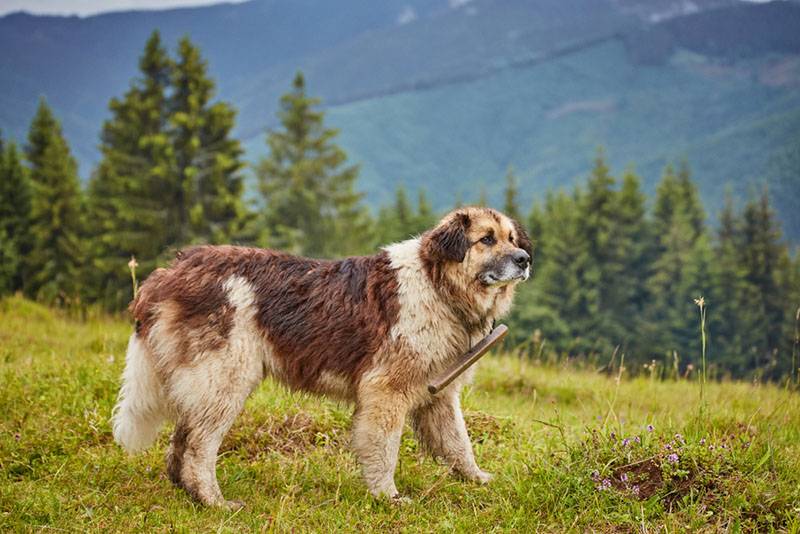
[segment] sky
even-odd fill
[[[221,0],[0,0],[0,15],[17,11],[27,11],[33,13],[39,13],[69,15],[75,14],[84,16],[103,12],[136,9],[152,9],[193,6],[208,4],[221,3]]]

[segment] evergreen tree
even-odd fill
[[[650,271],[650,255],[651,231],[646,217],[645,196],[641,190],[641,180],[631,168],[623,174],[621,188],[618,194],[613,242],[619,269],[614,271],[615,277],[611,291],[615,292],[614,311],[615,320],[626,334],[628,354],[637,356],[641,359],[646,353],[647,340],[638,335],[642,328],[643,312],[648,298],[646,284]]]
[[[26,155],[29,163],[33,194],[31,208],[31,227],[32,249],[26,260],[27,275],[25,280],[26,290],[28,294],[47,301],[64,303],[79,296],[79,277],[84,255],[82,239],[82,201],[77,172],[77,165],[62,134],[60,125],[42,98],[30,127]]]
[[[685,356],[684,360],[698,358],[700,346],[697,330],[697,310],[692,298],[707,294],[711,283],[709,273],[711,258],[710,242],[705,234],[698,232],[697,218],[698,208],[691,200],[696,194],[693,183],[688,179],[679,179],[668,165],[657,189],[653,225],[655,231],[656,249],[651,275],[647,283],[650,300],[645,314],[652,329],[643,332],[646,339],[651,339],[652,356],[661,356],[674,350]]]
[[[101,150],[103,158],[90,180],[88,202],[91,219],[92,266],[87,271],[87,283],[93,290],[92,298],[104,300],[109,306],[122,307],[132,298],[130,279],[127,264],[132,255],[138,259],[140,276],[144,277],[155,268],[157,259],[170,244],[170,226],[167,216],[172,207],[170,200],[174,197],[173,164],[173,153],[167,129],[167,100],[173,63],[162,45],[158,32],[152,32],[139,63],[141,77],[135,80],[122,99],[113,98],[109,105],[112,117],[104,123],[101,135]]]
[[[433,226],[437,222],[437,218],[429,201],[428,200],[424,189],[418,189],[418,197],[416,219],[416,227],[413,233],[416,234],[420,234]]]
[[[5,145],[0,137],[0,294],[22,290],[24,273],[23,260],[30,251],[31,187],[27,171],[23,165],[18,149],[13,142]]]
[[[172,78],[173,92],[168,103],[175,168],[173,220],[171,224],[174,231],[169,242],[180,244],[191,241],[218,243],[228,241],[240,230],[245,214],[242,198],[243,184],[240,172],[243,166],[240,159],[243,152],[238,141],[230,137],[235,121],[235,111],[225,102],[210,103],[214,93],[214,83],[207,73],[207,64],[197,47],[186,36],[179,41],[178,59],[174,66]]]
[[[736,377],[743,376],[752,362],[745,345],[745,340],[754,328],[752,308],[748,305],[756,290],[747,280],[741,256],[742,236],[741,225],[734,208],[732,196],[727,192],[725,202],[719,216],[719,224],[714,250],[714,261],[711,265],[711,272],[713,283],[709,301],[713,304],[713,312],[709,316],[711,343],[717,361],[721,361],[723,366]]]
[[[518,203],[518,179],[514,173],[513,168],[509,166],[506,176],[506,185],[504,193],[504,203],[503,212],[510,217],[515,220],[522,222],[522,218]]]
[[[787,310],[784,300],[789,290],[780,275],[788,269],[788,252],[781,242],[780,230],[771,207],[768,194],[765,190],[758,198],[749,200],[744,209],[742,224],[742,241],[740,249],[744,278],[755,290],[750,297],[748,308],[756,313],[746,342],[753,359],[753,366],[757,368],[765,366],[775,367],[775,354],[783,344],[784,314]]]
[[[361,194],[354,191],[358,168],[354,166],[345,166],[346,154],[333,141],[338,131],[324,126],[324,113],[316,109],[320,100],[306,96],[305,79],[299,72],[294,78],[292,90],[281,98],[279,115],[283,128],[269,133],[267,139],[271,154],[260,162],[257,170],[261,191],[266,202],[265,222],[270,232],[270,245],[293,252],[317,256],[345,254],[369,241],[366,214],[360,204]]]

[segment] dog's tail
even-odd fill
[[[167,418],[161,385],[155,372],[152,361],[146,348],[135,333],[130,338],[127,350],[125,367],[122,378],[122,383],[117,403],[111,414],[114,439],[129,453],[136,453],[150,446],[155,440],[160,428]]]

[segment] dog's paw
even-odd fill
[[[472,480],[481,484],[487,484],[491,481],[494,476],[492,473],[485,472],[485,471],[480,470],[472,476]]]
[[[234,500],[226,500],[222,505],[222,507],[234,512],[242,509],[245,505],[244,501]]]
[[[404,505],[409,504],[413,501],[408,497],[404,496],[399,493],[396,493],[390,497],[390,501],[394,504],[399,505]]]

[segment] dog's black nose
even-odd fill
[[[526,251],[521,249],[517,249],[513,254],[512,252],[512,258],[515,264],[522,268],[527,267],[530,262],[530,256]]]

